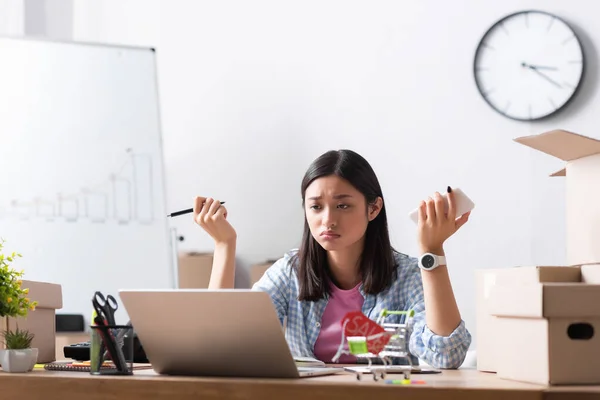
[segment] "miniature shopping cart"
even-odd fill
[[[372,373],[374,380],[384,379],[393,364],[392,358],[407,359],[407,366],[394,366],[393,371],[403,373],[405,379],[410,379],[412,363],[409,351],[409,336],[408,327],[414,315],[414,310],[402,311],[390,311],[383,309],[375,323],[360,312],[352,312],[347,314],[342,321],[342,339],[337,352],[332,361],[337,362],[342,354],[348,354],[367,361],[368,365],[364,369],[358,368],[353,368],[357,375],[357,380],[361,380],[362,370]],[[403,315],[405,320],[401,323],[386,322],[386,317],[397,316],[401,320]],[[382,365],[373,364],[373,360],[379,360]],[[344,347],[347,341],[347,349]]]

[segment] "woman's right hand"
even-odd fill
[[[230,244],[236,240],[237,236],[236,231],[226,219],[227,215],[227,210],[219,201],[212,198],[208,198],[197,196],[195,200],[193,209],[194,221],[204,229],[214,240],[216,244]]]

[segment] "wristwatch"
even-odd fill
[[[446,261],[445,256],[440,256],[430,253],[425,253],[420,256],[418,264],[421,269],[428,271],[430,271],[442,265],[446,265]]]

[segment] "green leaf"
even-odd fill
[[[25,271],[17,271],[10,267],[9,263],[14,262],[16,257],[22,257],[21,254],[14,252],[8,255],[1,252],[4,241],[0,239],[0,316],[8,316],[15,317],[20,316],[27,317],[30,307],[34,307],[38,303],[34,301],[24,301],[28,296],[20,286],[19,282]]]
[[[30,348],[32,341],[34,337],[34,334],[30,333],[26,330],[21,330],[17,327],[15,331],[4,331],[2,335],[3,335],[5,344],[7,349],[25,349]]]

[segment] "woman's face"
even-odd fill
[[[327,251],[338,251],[353,246],[363,239],[369,222],[376,217],[380,209],[377,205],[381,200],[374,206],[367,207],[365,196],[347,181],[335,175],[331,175],[315,179],[307,188],[305,194],[305,214],[311,233],[317,242]]]

